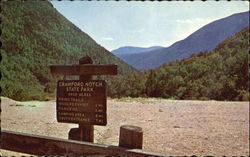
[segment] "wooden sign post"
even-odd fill
[[[57,98],[56,102],[57,116],[57,121],[60,122],[71,123],[75,123],[79,124],[79,128],[72,128],[69,132],[69,139],[83,141],[94,142],[94,129],[93,125],[107,125],[107,106],[106,83],[104,80],[92,80],[92,75],[117,75],[117,65],[93,65],[93,62],[91,58],[87,56],[80,59],[79,61],[79,65],[56,65],[50,66],[52,74],[73,75],[79,75],[79,80],[62,80],[58,81],[57,88]]]

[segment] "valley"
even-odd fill
[[[108,96],[113,98],[122,97],[157,97],[178,99],[221,100],[245,100],[249,99],[247,75],[247,65],[248,37],[247,33],[249,28],[248,12],[239,13],[213,22],[201,28],[185,39],[178,42],[167,48],[156,46],[145,48],[128,46],[116,50],[116,55],[132,54],[124,61],[129,61],[129,65],[101,46],[89,36],[60,14],[53,6],[50,2],[45,1],[38,5],[34,2],[20,3],[13,3],[3,2],[2,5],[8,9],[4,10],[3,15],[4,19],[2,41],[4,43],[0,53],[4,59],[1,63],[1,68],[3,77],[1,86],[3,90],[2,95],[17,100],[45,100],[55,96],[56,81],[63,79],[52,75],[49,66],[56,64],[66,65],[73,64],[78,64],[80,58],[84,56],[90,56],[93,60],[94,64],[114,64],[118,66],[118,76],[106,77],[94,77],[94,79],[106,79],[108,87]],[[64,79],[78,79],[75,77],[64,77]],[[18,12],[21,16],[17,16],[15,12]],[[140,73],[138,70],[145,71]],[[133,62],[138,65],[131,64]]]
[[[94,126],[94,143],[117,146],[119,142],[119,128],[123,125],[133,125],[141,127],[144,133],[143,140],[143,150],[170,156],[203,156],[207,155],[218,156],[249,156],[249,20],[249,11],[235,14],[212,22],[194,32],[186,38],[176,42],[169,47],[155,46],[145,48],[129,46],[121,47],[111,52],[106,49],[86,33],[65,17],[48,1],[35,2],[31,1],[20,1],[12,2],[5,1],[0,3],[3,8],[1,18],[3,19],[1,41],[3,45],[0,51],[2,56],[1,67],[1,129],[25,133],[55,137],[67,139],[69,129],[79,126],[77,124],[57,123],[56,108],[57,80],[79,80],[78,76],[62,76],[52,75],[49,65],[74,65],[79,64],[79,59],[86,56],[91,57],[94,65],[107,64],[113,64],[118,66],[118,76],[86,76],[95,80],[105,80],[105,87],[100,93],[94,93],[96,87],[104,87],[103,83],[97,82],[68,84],[62,82],[58,85],[66,90],[71,98],[62,96],[57,100],[62,101],[58,109],[70,111],[64,115],[75,115],[71,111],[77,112],[83,108],[91,106],[83,101],[87,98],[93,98],[95,94],[103,97],[95,99],[103,99],[103,104],[107,105],[107,126]],[[25,154],[3,150],[0,149],[1,156],[20,156]],[[110,23],[106,23],[100,26],[100,30],[115,23],[112,19]],[[108,36],[103,37],[99,38],[111,42],[116,40]],[[92,105],[88,111],[103,112],[102,108],[95,111]],[[133,31],[133,33],[145,33],[143,29]],[[98,109],[102,104],[94,102]],[[80,73],[81,78],[85,74]],[[82,20],[86,23],[92,22]],[[82,118],[79,113],[78,118]],[[130,23],[126,22],[130,27]]]

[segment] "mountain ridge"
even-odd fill
[[[110,92],[113,97],[158,97],[179,100],[198,100],[243,101],[249,101],[249,70],[248,66],[249,34],[249,27],[247,27],[234,35],[226,39],[219,44],[212,50],[192,55],[191,57],[161,65],[161,66],[155,69],[135,74],[123,76],[111,84],[111,90]]]
[[[159,46],[153,46],[145,48],[143,47],[126,46],[123,47],[121,47],[112,51],[111,52],[116,56],[120,58],[125,62],[131,65],[132,66],[133,66],[131,62],[130,61],[130,55],[136,54],[140,54],[145,53],[150,51],[160,49],[165,47]]]
[[[3,44],[1,52],[3,59],[1,63],[1,69],[3,77],[1,81],[1,86],[3,90],[2,95],[17,100],[43,100],[54,93],[57,79],[50,72],[49,65],[59,64],[63,65],[68,64],[78,64],[80,58],[86,56],[90,56],[95,64],[114,64],[118,65],[118,74],[128,74],[137,72],[135,69],[117,57],[94,41],[90,36],[82,31],[57,11],[49,1],[19,1],[11,2],[7,1],[5,2],[1,2],[1,7],[4,8],[1,15],[3,20],[1,40]]]
[[[128,46],[122,46],[124,47],[120,47],[111,51],[112,53],[116,55],[118,54],[122,55],[120,54],[127,54],[127,53],[131,54],[135,53],[139,53],[147,51],[150,51],[155,49],[164,48],[163,46],[158,46],[144,47]]]
[[[245,12],[233,14],[227,17],[214,21],[202,27],[184,39],[174,43],[170,46],[166,48],[150,51],[140,54],[134,54],[130,55],[129,60],[129,64],[141,71],[144,71],[158,67],[163,64],[169,63],[169,62],[182,59],[189,57],[193,54],[200,53],[198,52],[206,51],[210,50],[214,48],[222,41],[240,31],[249,25],[248,18],[249,20],[249,11]]]

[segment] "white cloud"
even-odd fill
[[[137,33],[142,33],[146,30],[143,28],[138,30],[134,31]]]
[[[177,19],[176,21],[177,23],[181,23],[185,24],[187,23],[191,23],[193,22],[189,19],[181,20]]]
[[[104,41],[112,41],[115,40],[111,37],[102,37],[101,40]]]
[[[176,23],[175,38],[174,36],[175,40],[180,40],[184,39],[188,36],[202,27],[218,19],[206,18],[194,18],[192,19],[186,19],[182,20],[178,19],[176,21],[177,25]]]
[[[183,20],[177,19],[176,22],[182,24],[192,24],[196,23],[201,24],[207,24],[213,21],[215,19],[207,18],[195,18],[193,19],[185,19]]]

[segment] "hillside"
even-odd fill
[[[163,65],[157,69],[142,73],[120,77],[120,79],[112,83],[109,92],[114,97],[122,97],[126,96],[135,97],[159,97],[175,99],[186,99],[215,100],[232,100],[249,101],[248,62],[249,38],[249,26],[234,36],[227,39],[221,43],[212,51],[207,51],[197,54],[193,54],[192,57],[182,60]]]
[[[165,47],[158,46],[154,46],[146,48],[141,47],[125,46],[123,47],[121,47],[112,51],[111,52],[116,56],[120,58],[127,63],[133,66],[133,62],[130,61],[134,60],[130,57],[134,55],[132,54],[140,54],[145,53],[149,51],[157,50]]]
[[[119,68],[119,74],[130,74],[137,71],[130,66],[98,44],[89,36],[74,25],[64,17],[54,8],[50,2],[44,1],[35,2],[30,1],[20,2],[14,1],[16,2],[1,2],[2,12],[2,34],[1,39],[3,46],[1,52],[3,59],[1,63],[1,69],[3,77],[1,81],[2,95],[17,100],[45,99],[46,95],[49,93],[54,93],[56,83],[49,70],[49,66],[55,64],[78,64],[78,60],[82,57],[88,55],[93,59],[95,64],[117,64]]]
[[[227,38],[233,35],[249,25],[249,12],[244,12],[242,13],[238,13],[222,19],[213,22],[206,25],[193,33],[185,39],[177,42],[170,46],[166,48],[150,51],[146,53],[138,54],[134,54],[130,56],[130,60],[129,64],[141,71],[144,71],[158,67],[163,64],[182,59],[190,57],[192,54],[196,54],[202,51],[208,51],[213,49],[221,42]]]

